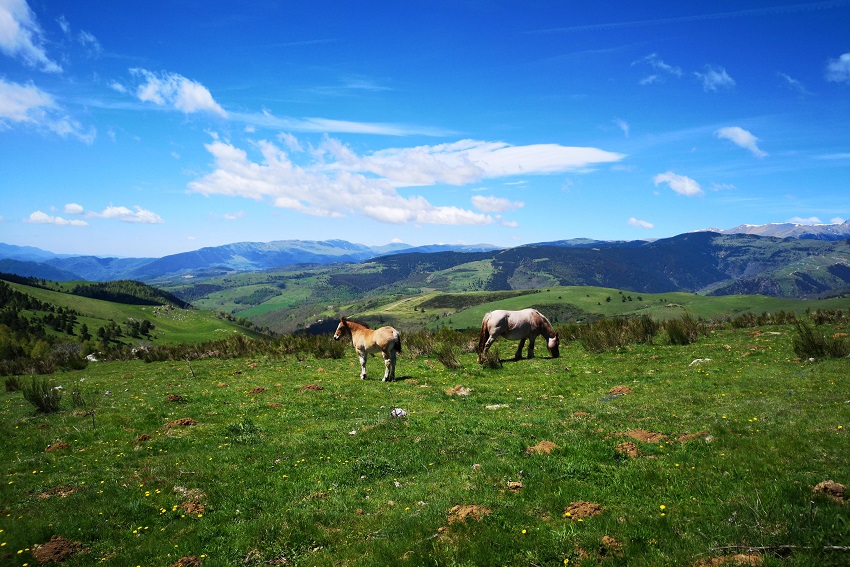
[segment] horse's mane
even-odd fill
[[[538,322],[545,330],[548,335],[548,339],[556,334],[554,328],[549,321],[543,314],[538,311],[537,315],[540,319]]]
[[[363,328],[371,330],[371,329],[367,324],[344,317],[341,317],[342,321],[347,324],[353,324],[354,326]]]

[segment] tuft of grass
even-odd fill
[[[29,384],[25,384],[21,389],[24,399],[36,408],[36,411],[44,414],[58,412],[60,408],[63,390],[60,386],[57,386],[54,380],[41,376],[33,376]]]
[[[850,343],[839,337],[830,336],[819,326],[814,328],[803,321],[795,321],[796,333],[793,342],[793,351],[802,359],[817,359],[829,357],[834,358],[843,358],[850,355]]]

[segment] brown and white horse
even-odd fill
[[[515,360],[521,359],[523,346],[526,340],[529,340],[528,353],[528,358],[533,358],[534,339],[540,334],[547,339],[547,346],[553,359],[559,357],[559,337],[546,317],[532,307],[518,311],[502,310],[495,310],[485,315],[482,322],[478,346],[479,362],[483,361],[485,355],[495,340],[501,336],[511,340],[520,340],[515,356]]]
[[[399,332],[392,327],[386,326],[373,330],[362,324],[342,317],[334,335],[334,340],[338,340],[345,335],[350,335],[354,347],[359,357],[361,368],[361,379],[367,379],[366,363],[368,354],[381,352],[384,358],[385,370],[383,381],[395,380],[396,355],[401,352],[401,340]]]

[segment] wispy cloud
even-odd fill
[[[62,72],[62,67],[47,55],[43,33],[35,15],[31,10],[25,0],[3,0],[0,4],[0,51],[13,58],[19,58],[28,66],[38,68],[43,72],[54,73]]]
[[[789,89],[798,94],[802,96],[809,96],[814,94],[808,90],[803,83],[796,79],[786,74],[781,72],[777,72],[777,76],[782,80],[784,85]]]
[[[441,137],[456,135],[454,131],[446,129],[410,124],[361,122],[330,119],[317,117],[299,118],[274,116],[268,109],[254,113],[246,113],[230,112],[227,116],[233,121],[241,122],[252,127],[307,133],[333,133],[372,134],[403,137],[414,135]]]
[[[789,223],[811,226],[812,225],[824,224],[818,217],[814,216],[810,217],[793,217],[788,220]]]
[[[715,131],[715,136],[721,139],[726,139],[731,141],[735,144],[750,151],[755,157],[764,157],[768,154],[758,147],[758,138],[748,131],[738,126],[720,128]]]
[[[826,81],[846,83],[850,84],[850,52],[843,54],[836,59],[832,59],[828,61],[826,69]]]
[[[47,130],[64,138],[74,137],[88,144],[92,143],[97,135],[93,127],[87,129],[81,124],[67,115],[50,94],[31,84],[24,85],[17,83],[8,82],[0,77],[0,130],[11,128],[13,124],[33,126],[38,129]]]
[[[647,221],[638,219],[634,217],[630,217],[627,221],[629,225],[638,228],[645,229],[649,230],[654,228],[653,224]]]
[[[696,196],[704,194],[698,182],[693,179],[686,176],[676,174],[671,171],[656,175],[653,179],[655,186],[666,183],[670,189],[679,194],[687,196]]]
[[[630,134],[630,126],[628,122],[619,118],[615,118],[613,121],[617,126],[623,133],[626,138],[628,138]]]
[[[657,53],[652,53],[644,57],[633,62],[632,65],[639,65],[644,64],[663,72],[677,77],[681,77],[683,73],[681,68],[667,63],[658,57]]]
[[[143,69],[130,69],[131,74],[142,82],[135,89],[135,94],[140,101],[153,103],[159,106],[171,107],[186,114],[198,112],[208,112],[225,118],[228,114],[214,99],[208,89],[201,84],[178,74],[164,72],[159,74]]]
[[[360,156],[336,139],[326,137],[320,146],[296,156],[309,159],[305,165],[294,164],[291,155],[272,142],[262,140],[254,144],[262,159],[255,161],[249,158],[247,151],[217,139],[205,146],[215,159],[215,170],[189,184],[190,191],[202,194],[247,198],[305,214],[329,217],[357,215],[388,223],[410,222],[428,224],[484,225],[497,222],[490,214],[519,208],[523,204],[493,197],[475,196],[472,201],[478,212],[453,206],[434,205],[421,195],[405,197],[396,192],[399,187],[426,186],[444,184],[460,186],[478,182],[482,179],[587,170],[596,164],[617,161],[625,156],[593,148],[573,148],[555,145],[511,146],[505,143],[468,140],[447,144],[409,148],[393,148]],[[301,146],[290,138],[287,142],[290,151]]]
[[[722,89],[730,89],[735,86],[735,82],[723,67],[712,65],[706,65],[705,72],[694,72],[694,76],[696,76],[702,85],[705,91],[718,91]]]
[[[477,195],[472,197],[472,203],[475,208],[484,213],[501,213],[511,211],[524,206],[524,203],[520,201],[510,201],[509,199],[490,196],[481,196]]]

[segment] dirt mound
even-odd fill
[[[624,455],[630,458],[635,458],[640,457],[642,453],[634,442],[625,442],[618,445],[615,450],[620,454]]]
[[[601,514],[603,509],[599,504],[583,501],[578,501],[570,504],[565,510],[562,517],[574,520],[578,520]]]
[[[814,493],[822,493],[832,500],[839,503],[845,503],[845,499],[846,487],[843,485],[830,480],[826,480],[816,485],[813,490]]]
[[[702,431],[697,433],[691,433],[681,434],[676,437],[677,441],[682,442],[686,442],[697,439],[702,438],[710,437],[710,433],[707,431]]]
[[[140,444],[140,443],[148,441],[152,439],[151,435],[147,434],[142,434],[135,439],[134,444]]]
[[[447,523],[452,524],[456,522],[464,522],[468,519],[480,520],[485,516],[491,513],[490,509],[486,507],[475,505],[457,505],[450,509]]]
[[[256,387],[246,393],[249,395],[253,395],[262,393],[266,391],[266,388],[262,387]]]
[[[188,501],[180,504],[180,508],[187,514],[192,515],[203,514],[205,510],[204,504],[194,501]]]
[[[63,562],[82,550],[82,544],[79,542],[74,542],[63,537],[53,535],[48,543],[33,546],[32,554],[39,563],[57,562],[55,563]]]
[[[298,391],[299,393],[307,391],[321,391],[325,389],[321,386],[316,384],[309,384],[302,386]]]
[[[507,484],[508,491],[509,490],[513,492],[518,492],[522,490],[524,486],[522,482],[516,481],[509,481]]]
[[[764,563],[762,556],[755,554],[735,554],[733,555],[727,555],[703,559],[696,562],[692,567],[708,567],[731,566],[760,566]]]
[[[188,556],[179,559],[169,567],[198,567],[202,564],[202,560],[195,556]]]
[[[183,399],[182,396],[175,394],[170,394],[166,397],[169,402],[179,402]]]
[[[658,443],[666,439],[668,437],[661,433],[655,433],[640,429],[636,430],[630,430],[625,432],[624,435],[641,442],[654,443]]]
[[[549,441],[543,441],[540,442],[536,445],[526,448],[526,454],[550,454],[556,449],[560,448],[559,446]]]
[[[632,388],[623,385],[619,385],[614,387],[609,390],[609,395],[620,396],[633,393]]]
[[[180,418],[172,421],[168,423],[165,427],[165,429],[170,429],[176,427],[180,427],[193,426],[198,424],[194,419],[186,417],[187,418]]]
[[[70,448],[70,445],[66,442],[59,442],[48,446],[45,450],[45,452],[51,452],[59,450],[64,449]]]
[[[622,555],[622,542],[610,536],[606,535],[602,537],[601,544],[599,551],[599,555],[603,557],[613,556],[617,557]]]

